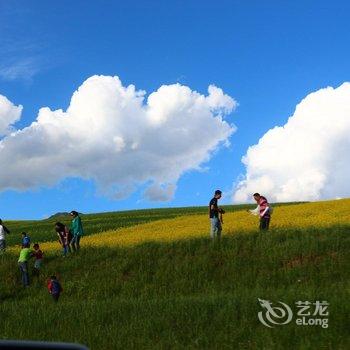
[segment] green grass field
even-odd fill
[[[273,230],[265,235],[253,230],[248,233],[225,236],[220,243],[213,243],[208,238],[186,239],[166,243],[151,241],[134,246],[84,248],[76,255],[63,259],[57,251],[47,251],[42,279],[34,281],[29,288],[23,289],[20,284],[16,261],[18,256],[12,250],[0,257],[0,327],[2,339],[23,339],[80,342],[94,349],[299,349],[348,349],[350,345],[348,334],[349,316],[349,225],[344,224],[330,227]],[[295,301],[329,301],[329,327],[311,326],[297,326],[294,322],[269,329],[260,323],[257,316],[260,309],[258,298],[284,302],[293,307]],[[116,228],[187,214],[206,213],[206,208],[182,208],[87,215],[83,217],[86,229],[90,234]],[[8,224],[12,232],[27,230],[38,240],[55,240],[52,230],[52,221],[36,222],[13,222]],[[60,277],[64,290],[58,304],[53,303],[45,288],[45,276],[55,273]],[[16,243],[16,233],[8,240],[12,245]],[[227,207],[231,211],[246,207]]]

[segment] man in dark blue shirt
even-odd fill
[[[221,197],[222,196],[222,192],[220,190],[216,190],[214,196],[210,201],[209,206],[209,216],[211,223],[211,228],[210,235],[212,239],[219,238],[220,240],[222,228],[221,221],[219,216],[220,210],[218,206],[218,201]]]
[[[22,247],[29,247],[30,245],[30,238],[27,234],[26,232],[22,232]]]

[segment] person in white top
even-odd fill
[[[265,231],[269,229],[269,225],[271,217],[272,211],[272,209],[267,200],[263,195],[262,197],[259,193],[255,193],[253,196],[256,202],[257,202],[257,206],[256,209],[247,211],[254,215],[259,215],[260,219],[260,225],[259,227],[261,231]]]
[[[7,228],[3,223],[1,219],[0,220],[0,253],[3,253],[5,251],[6,247],[6,234],[9,234],[10,232]]]

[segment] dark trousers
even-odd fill
[[[265,231],[269,229],[270,220],[269,216],[268,218],[264,217],[263,217],[261,218],[260,219],[260,224],[259,228],[261,231]]]
[[[29,279],[28,266],[27,262],[22,262],[18,263],[21,274],[21,277],[23,286],[28,286],[29,284]]]
[[[74,252],[80,249],[80,240],[81,236],[76,236],[78,235],[74,236],[73,237],[71,241],[71,245],[72,249]]]
[[[56,303],[58,301],[60,294],[59,293],[57,294],[52,294],[53,299]]]

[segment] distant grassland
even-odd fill
[[[82,239],[82,251],[63,260],[57,241],[41,244],[46,256],[41,278],[26,289],[21,288],[16,264],[19,248],[13,245],[0,259],[0,338],[5,339],[24,339],[66,341],[84,343],[92,349],[173,349],[350,349],[350,341],[348,333],[350,262],[350,200],[340,200],[282,206],[276,208],[273,215],[271,232],[258,233],[258,219],[245,212],[246,207],[234,208],[229,207],[224,217],[224,236],[220,243],[213,243],[209,238],[209,222],[206,208],[187,208],[150,211],[150,218],[146,219],[147,211],[82,216],[86,229],[91,234],[94,220],[104,232],[91,235]],[[315,326],[298,326],[294,323],[267,329],[258,320],[257,315],[261,308],[258,303],[258,298],[287,303],[295,310],[295,301],[329,301],[329,327],[325,329]],[[65,289],[60,300],[56,306],[45,289],[46,276],[57,273]],[[124,217],[120,215],[134,218],[136,225],[122,225]],[[40,222],[35,222],[30,230],[34,235]],[[51,236],[44,232],[42,237],[49,240]],[[108,220],[113,221],[112,229],[108,228]],[[13,228],[21,223],[8,224]]]

